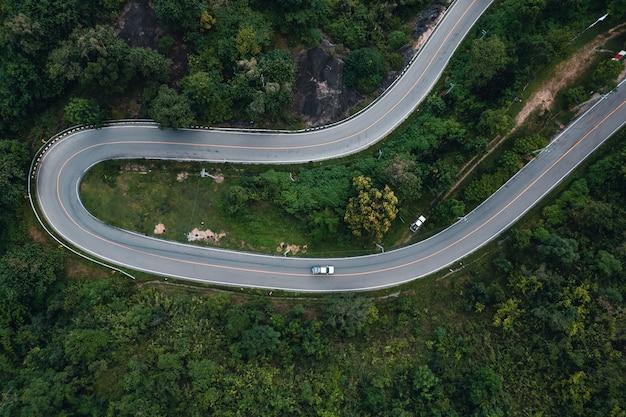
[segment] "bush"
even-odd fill
[[[81,98],[72,98],[64,108],[65,118],[71,125],[92,125],[90,124],[99,125],[102,121],[102,113],[100,107],[93,101]]]
[[[362,48],[354,51],[346,58],[345,62],[344,77],[346,85],[355,88],[365,94],[371,93],[379,87],[384,77],[388,71],[388,65],[383,56],[377,48]]]
[[[388,45],[389,49],[393,50],[397,50],[401,48],[408,43],[409,39],[408,35],[401,31],[394,31],[389,34],[388,39]]]
[[[610,88],[614,88],[616,84],[616,80],[619,75],[624,69],[624,65],[620,61],[608,60],[600,63],[596,69],[593,76],[593,81],[596,85],[597,88],[606,87]]]
[[[581,86],[577,87],[569,88],[563,94],[567,108],[571,109],[577,105],[584,102],[588,96],[585,89]]]

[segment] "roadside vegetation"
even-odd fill
[[[626,259],[626,150],[621,132],[554,197],[493,244],[447,273],[382,293],[317,297],[208,289],[142,276],[138,283],[83,262],[43,235],[24,197],[30,152],[55,131],[72,123],[96,123],[110,117],[151,116],[170,127],[238,120],[265,125],[298,125],[288,110],[294,58],[286,51],[318,42],[323,33],[353,52],[346,56],[349,83],[368,94],[385,70],[397,68],[409,20],[426,2],[293,2],[278,0],[270,7],[260,2],[153,1],[157,15],[166,32],[155,49],[130,46],[116,37],[110,27],[124,5],[118,0],[93,2],[9,1],[0,6],[0,291],[0,416],[201,415],[490,416],[517,415],[626,416],[626,332],[624,266]],[[334,240],[336,251],[372,250],[373,241],[392,246],[410,236],[400,218],[429,213],[424,232],[431,233],[465,213],[515,170],[570,116],[567,112],[594,91],[607,91],[615,78],[618,67],[600,58],[589,74],[563,93],[561,114],[534,115],[528,127],[516,130],[450,198],[428,208],[450,189],[460,173],[498,137],[508,135],[525,87],[541,69],[572,53],[586,35],[618,24],[626,15],[623,1],[536,2],[502,0],[482,19],[452,62],[439,87],[415,115],[379,147],[349,160],[270,171],[228,166],[204,166],[211,175],[221,169],[225,183],[197,177],[197,167],[138,161],[129,164],[145,166],[147,174],[127,174],[117,161],[96,167],[83,187],[102,191],[85,198],[87,204],[113,211],[124,225],[151,234],[155,214],[180,219],[165,232],[183,236],[191,225],[231,230],[238,239],[226,244],[273,249],[281,236],[319,242],[318,254]],[[110,190],[118,200],[144,186],[142,178],[163,182],[126,211],[116,207],[102,190]],[[375,224],[358,223],[376,203],[388,213]],[[183,44],[191,54],[187,70],[173,64]],[[608,9],[611,18],[575,38]],[[358,57],[370,57],[374,67],[360,68]],[[264,231],[272,225],[274,235],[244,234]],[[184,167],[191,177],[177,181]],[[174,215],[174,205],[187,209]],[[175,197],[171,189],[187,190]]]

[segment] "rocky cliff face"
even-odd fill
[[[343,81],[343,61],[334,56],[334,45],[325,40],[320,46],[303,51],[298,58],[298,73],[294,90],[294,111],[304,119],[309,127],[315,127],[338,121],[348,116],[351,110],[355,108],[365,97],[356,90],[346,87]],[[435,1],[430,8],[416,18],[411,35],[411,43],[400,50],[406,66],[424,43],[446,10],[445,6]],[[389,73],[376,93],[381,94],[399,75],[401,71]]]
[[[321,46],[305,50],[298,59],[298,73],[295,86],[294,97],[294,110],[306,120],[308,125],[313,127],[330,123],[346,117],[349,110],[355,106],[363,97],[356,90],[346,87],[343,81],[343,72],[344,62],[331,55],[333,47],[329,42],[325,41]]]

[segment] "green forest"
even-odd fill
[[[626,272],[626,133],[620,132],[548,200],[500,238],[453,271],[379,293],[314,296],[205,288],[143,275],[134,281],[77,258],[48,237],[32,216],[25,186],[31,157],[45,139],[65,127],[122,118],[151,117],[164,128],[253,122],[256,126],[294,128],[304,123],[291,108],[297,67],[296,52],[331,38],[345,64],[345,82],[372,100],[387,73],[402,68],[401,48],[409,42],[413,19],[430,4],[426,1],[252,0],[153,0],[159,31],[154,45],[140,46],[117,35],[116,24],[128,4],[118,0],[0,0],[0,412],[1,416],[213,416],[626,416]],[[427,207],[456,182],[463,165],[486,150],[494,136],[506,136],[513,128],[516,99],[542,70],[573,54],[585,39],[586,27],[608,11],[610,17],[595,28],[600,31],[620,25],[626,15],[624,0],[497,0],[455,55],[436,91],[410,120],[375,149],[330,167],[331,177],[311,167],[299,167],[300,190],[276,188],[278,171],[264,171],[227,191],[233,216],[248,213],[262,203],[279,205],[288,215],[302,218],[301,230],[322,242],[330,230],[370,242],[393,238],[394,224],[364,225],[350,197],[376,189],[386,190],[386,205]],[[428,227],[441,227],[483,200],[520,167],[530,152],[543,146],[555,130],[552,112],[520,128],[453,196],[434,207]],[[560,95],[556,112],[562,123],[574,117],[573,107],[589,98],[590,91],[610,91],[621,69],[600,53],[589,71]],[[319,180],[338,194],[328,200]]]

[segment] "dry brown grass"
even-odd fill
[[[515,118],[516,126],[522,125],[532,113],[538,110],[543,111],[551,110],[557,93],[562,90],[577,79],[580,75],[588,70],[593,63],[593,55],[597,49],[613,38],[617,37],[626,31],[626,24],[621,24],[609,30],[608,33],[604,33],[597,36],[590,42],[579,49],[576,54],[556,66],[554,76],[541,85],[526,101],[524,106]]]

